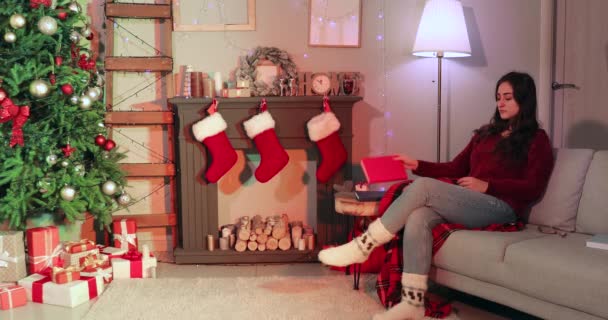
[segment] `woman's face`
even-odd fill
[[[511,85],[507,82],[502,82],[499,86],[497,91],[496,96],[497,109],[500,115],[501,119],[506,120],[514,119],[513,118],[518,115],[520,108],[513,95],[513,90]]]

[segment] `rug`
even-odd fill
[[[371,319],[373,314],[385,311],[373,292],[352,289],[352,278],[341,275],[329,276],[293,277],[272,276],[274,277],[200,278],[119,279],[112,282],[86,315],[85,320],[147,319],[275,319],[280,320],[295,319]]]

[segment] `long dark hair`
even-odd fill
[[[482,138],[492,135],[500,134],[506,130],[511,130],[510,134],[499,142],[496,146],[495,152],[499,153],[516,163],[520,163],[527,160],[527,155],[530,143],[536,134],[539,127],[536,114],[537,112],[537,106],[536,87],[533,79],[528,73],[510,72],[501,77],[496,84],[495,93],[495,97],[501,84],[505,82],[509,83],[513,90],[513,96],[520,108],[519,113],[511,119],[505,120],[501,119],[497,106],[493,117],[489,123],[474,131]]]

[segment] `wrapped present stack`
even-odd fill
[[[26,276],[25,257],[25,252],[23,238],[23,232],[19,231],[0,231],[0,282],[15,282]]]

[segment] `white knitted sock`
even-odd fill
[[[419,320],[424,318],[425,313],[424,298],[427,288],[427,282],[428,276],[426,275],[403,273],[401,282],[402,284],[402,301],[383,313],[374,315],[373,320]]]
[[[379,218],[373,221],[365,232],[351,241],[341,246],[325,249],[320,251],[318,257],[321,262],[327,265],[336,266],[347,266],[356,263],[361,263],[366,260],[373,249],[378,246],[388,242],[395,236],[389,232],[382,224]]]

